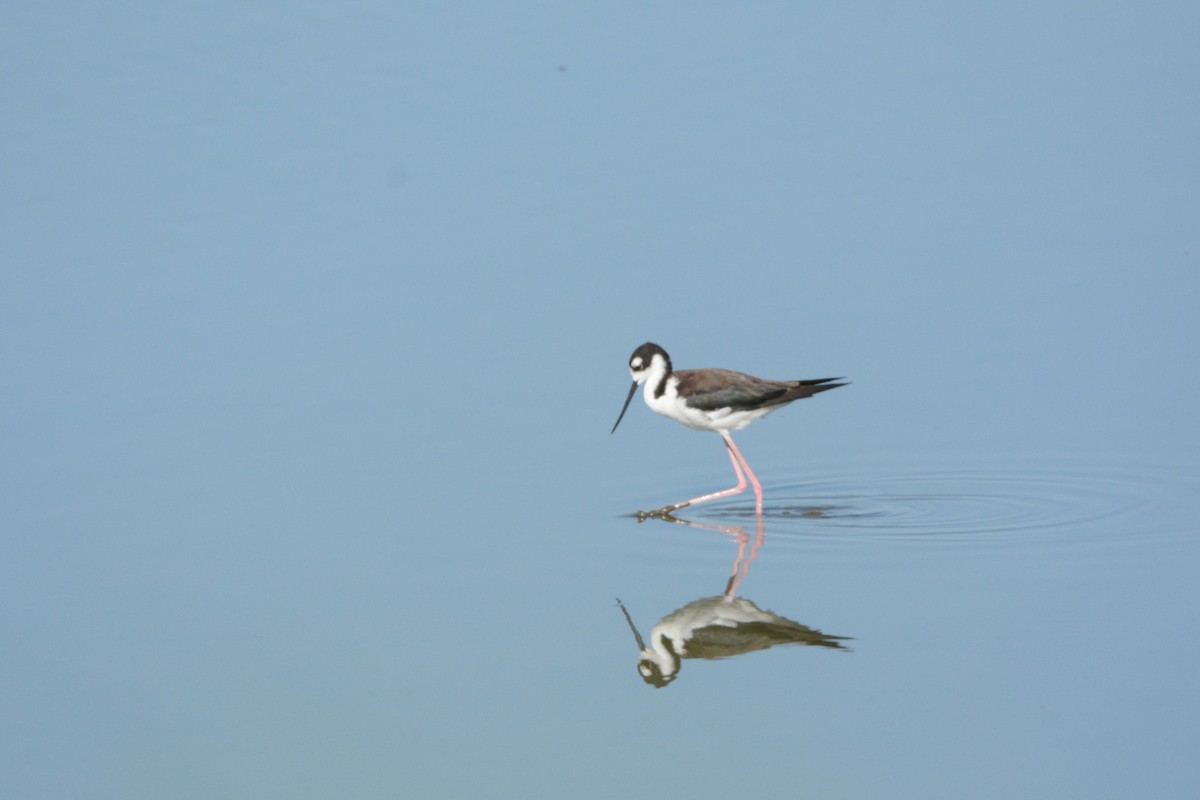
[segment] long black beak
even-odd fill
[[[632,385],[624,405],[620,414],[610,433],[610,435],[617,429],[638,387],[638,383],[635,381]]]
[[[646,648],[645,644],[640,634],[637,630],[628,612],[618,597],[617,602],[624,615],[627,622],[635,637],[639,650],[645,650]]]

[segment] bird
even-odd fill
[[[638,512],[639,521],[648,517],[668,517],[674,512],[687,507],[739,494],[752,485],[756,499],[756,514],[762,516],[763,496],[761,484],[736,446],[730,433],[794,401],[845,385],[843,378],[831,378],[785,381],[773,381],[726,369],[699,369],[674,371],[668,353],[656,343],[647,342],[634,349],[628,364],[633,381],[621,412],[610,433],[616,432],[640,384],[644,386],[644,400],[651,410],[695,430],[719,433],[724,440],[738,483],[732,488],[704,495],[650,512]]]
[[[723,595],[695,600],[661,619],[651,630],[649,646],[643,639],[619,597],[617,602],[636,640],[639,651],[638,671],[645,682],[659,688],[667,686],[678,677],[684,659],[722,659],[783,645],[806,645],[846,651],[847,647],[841,643],[851,637],[831,635],[761,608],[749,599]]]

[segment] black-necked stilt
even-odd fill
[[[642,638],[624,605],[617,600],[640,650],[638,669],[644,681],[658,688],[666,686],[677,677],[684,659],[721,659],[782,645],[803,645],[845,650],[841,642],[850,637],[834,636],[762,609],[746,598],[722,596],[693,601],[663,618],[651,629],[649,646]]]
[[[762,487],[731,438],[730,431],[741,429],[753,421],[789,403],[846,384],[837,382],[840,378],[788,381],[772,381],[725,369],[706,369],[673,371],[669,356],[660,346],[647,342],[636,349],[630,357],[629,366],[633,382],[623,408],[612,430],[617,429],[639,385],[645,384],[644,399],[651,410],[696,430],[716,432],[723,436],[739,485],[729,489],[705,495],[638,516],[665,516],[685,507],[741,493],[747,488],[747,478],[755,490],[757,515],[762,515]]]

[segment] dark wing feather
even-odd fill
[[[843,382],[833,382],[844,380],[840,378],[826,378],[795,381],[785,394],[784,402],[810,397],[818,393],[843,386],[847,384]]]
[[[720,409],[747,410],[783,404],[843,385],[831,382],[841,379],[833,378],[783,382],[768,380],[729,370],[710,369],[706,370],[686,370],[673,373],[679,380],[678,392],[687,397],[688,405],[702,411],[712,411]]]

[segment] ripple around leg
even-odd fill
[[[1063,465],[1039,465],[957,465],[909,471],[875,467],[853,475],[843,469],[841,474],[785,484],[768,485],[764,514],[770,533],[821,535],[854,531],[870,537],[909,538],[948,541],[999,540],[1035,533],[1106,538],[1139,535],[1182,535],[1180,509],[1190,507],[1200,514],[1200,470],[1195,467]],[[712,506],[707,516],[731,519],[753,518],[753,509],[737,504]],[[1157,512],[1174,509],[1164,517]]]

